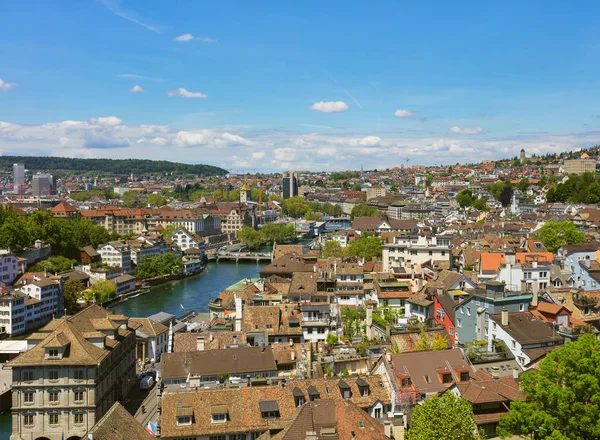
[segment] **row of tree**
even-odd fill
[[[317,202],[311,202],[302,197],[296,196],[282,201],[282,209],[283,213],[293,218],[300,218],[304,217],[308,220],[322,220],[324,215],[331,216],[338,216],[342,214],[342,210],[340,205],[335,205],[328,202],[322,204]]]
[[[593,204],[600,203],[600,183],[592,173],[586,173],[581,176],[573,175],[564,183],[560,183],[548,190],[546,196],[547,202],[567,202]]]
[[[152,257],[144,257],[138,262],[137,269],[137,278],[142,280],[154,278],[161,276],[173,275],[178,274],[183,272],[183,263],[180,257],[176,258],[172,252],[163,254]]]
[[[355,257],[370,261],[375,257],[381,257],[382,253],[382,240],[378,237],[367,234],[362,237],[351,241],[350,241],[347,247],[343,248],[338,241],[334,240],[327,241],[323,247],[322,258],[336,257],[340,258],[347,257]]]
[[[69,259],[78,259],[80,248],[87,245],[97,246],[108,241],[122,238],[119,234],[108,232],[105,228],[98,226],[86,219],[82,219],[78,217],[71,219],[54,218],[50,212],[41,210],[27,216],[21,216],[14,211],[11,206],[0,207],[0,248],[9,249],[14,253],[20,254],[24,248],[31,245],[37,240],[50,244],[55,255],[60,255]]]
[[[456,200],[460,207],[463,208],[472,207],[480,211],[485,211],[489,210],[486,201],[483,197],[479,198],[474,196],[473,195],[470,189],[466,189],[459,192],[456,196]]]
[[[272,223],[264,225],[261,230],[256,230],[251,227],[244,227],[236,233],[236,237],[246,246],[251,250],[254,251],[260,248],[265,243],[272,246],[275,243],[283,244],[284,243],[296,242],[298,238],[293,224],[285,225],[287,224]]]

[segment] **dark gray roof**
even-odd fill
[[[319,396],[320,394],[318,390],[313,386],[309,386],[307,391],[310,396]]]
[[[360,378],[359,377],[356,381],[356,384],[360,387],[368,387],[369,385],[364,379]]]
[[[351,389],[351,388],[345,381],[341,380],[338,382],[338,386],[341,388],[339,389]]]
[[[278,412],[279,410],[277,401],[261,401],[260,400],[259,405],[261,412]]]
[[[293,390],[293,395],[296,397],[304,397],[304,395],[302,391],[297,387],[296,386]]]

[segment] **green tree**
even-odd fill
[[[100,302],[104,302],[108,301],[113,298],[114,298],[116,290],[115,284],[108,280],[100,280],[94,284],[86,291],[85,296],[86,299]]]
[[[517,188],[522,192],[526,192],[529,186],[529,179],[525,177],[520,180],[521,181],[517,184]]]
[[[550,220],[545,222],[543,226],[538,230],[536,235],[538,239],[540,239],[548,251],[555,252],[561,247],[565,245],[576,244],[581,244],[584,240],[584,234],[577,229],[577,227],[567,220],[563,221]]]
[[[280,223],[270,223],[263,226],[260,232],[260,234],[265,242],[270,245],[274,243],[278,243],[280,244],[296,240],[296,234],[295,227],[292,223],[288,225]]]
[[[380,238],[375,236],[367,236],[351,241],[346,249],[346,256],[363,258],[367,261],[371,260],[375,257],[382,257],[382,242]]]
[[[456,196],[456,200],[459,205],[461,208],[465,208],[471,206],[473,202],[473,198],[471,190],[467,189],[460,191]]]
[[[151,204],[155,205],[159,207],[163,206],[167,204],[167,199],[161,195],[157,194],[149,194],[148,197],[148,203]]]
[[[473,412],[470,403],[464,399],[457,397],[453,392],[445,392],[441,397],[435,396],[424,401],[422,405],[417,405],[412,415],[410,427],[405,438],[409,440],[477,440],[482,438],[477,430],[477,426],[473,417]]]
[[[323,214],[318,212],[310,211],[308,212],[307,212],[305,216],[305,220],[310,221],[322,221],[323,219]]]
[[[245,226],[241,230],[237,231],[236,236],[241,242],[251,250],[255,250],[259,249],[262,243],[262,236],[260,232],[251,227]]]
[[[144,257],[138,262],[137,269],[137,279],[148,279],[161,276],[174,275],[183,272],[183,264],[180,258],[176,258],[172,252],[163,254],[152,257]]]
[[[353,207],[350,215],[351,219],[358,217],[377,217],[381,215],[380,211],[366,204],[360,204]]]
[[[31,271],[36,272],[40,272],[47,271],[53,273],[58,273],[70,270],[73,266],[77,264],[76,260],[66,258],[62,256],[53,256],[45,260],[41,261],[35,264],[31,269]]]
[[[66,281],[65,280],[63,293],[64,297],[64,305],[68,313],[72,313],[76,312],[79,307],[78,301],[82,295],[81,294],[85,289],[85,285],[81,280],[75,279],[70,279]]]
[[[284,200],[282,203],[282,208],[284,212],[288,215],[293,218],[302,218],[307,213],[309,209],[309,205],[307,201],[302,197],[297,196]]]
[[[339,343],[338,337],[332,333],[331,332],[327,335],[326,339],[326,343],[331,346],[336,345]]]
[[[325,243],[321,257],[324,258],[335,257],[340,258],[344,256],[344,249],[338,241],[334,240],[330,240]]]
[[[600,439],[600,408],[598,404],[600,396],[600,342],[592,334],[584,334],[577,341],[568,343],[562,348],[552,351],[539,363],[539,370],[532,369],[521,376],[521,388],[526,397],[526,401],[513,401],[508,415],[500,419],[499,433],[504,437],[516,435],[539,439]]]
[[[477,198],[473,200],[471,206],[479,211],[488,211],[489,209],[485,199],[482,196],[481,198]]]
[[[127,191],[121,196],[121,200],[122,200],[124,205],[130,207],[136,205],[139,200],[139,195],[136,193],[131,191]]]

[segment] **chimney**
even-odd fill
[[[501,312],[501,325],[504,326],[508,326],[508,311],[506,307],[503,307],[502,311]]]
[[[316,432],[314,431],[307,431],[306,433],[305,440],[318,440],[318,437]]]
[[[491,367],[491,374],[494,380],[498,380],[500,379],[499,368],[498,366],[495,366]]]
[[[235,308],[236,314],[235,331],[237,332],[241,332],[242,316],[242,298],[236,295],[235,298]]]
[[[368,339],[372,339],[373,337],[373,332],[372,325],[373,321],[372,319],[373,309],[371,305],[368,305],[366,309],[366,335]]]
[[[531,303],[532,307],[537,307],[538,305],[539,285],[538,280],[537,279],[533,280],[532,288],[533,286],[532,301]]]
[[[205,341],[203,336],[197,336],[196,341],[197,351],[204,351],[205,349]]]
[[[516,368],[513,368],[513,377],[514,379],[518,379],[519,377],[519,372],[518,368],[514,367]]]
[[[389,420],[385,420],[384,423],[384,435],[389,438],[393,437],[392,436],[392,425],[390,421]]]
[[[290,355],[292,361],[295,361],[296,359],[296,354],[295,350],[292,349]]]
[[[527,290],[526,282],[523,279],[521,282],[521,293],[525,293]]]

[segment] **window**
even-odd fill
[[[381,418],[381,408],[375,408],[374,413],[374,417],[378,419]]]
[[[227,440],[227,436],[225,435],[212,435],[214,436],[209,436],[209,440]]]
[[[469,373],[467,372],[463,372],[460,374],[460,378],[461,382],[468,381],[469,379]]]
[[[48,357],[51,358],[58,358],[59,356],[59,350],[57,349],[49,349],[48,352]]]
[[[522,311],[520,312],[524,311],[525,307],[524,308],[524,304],[519,304],[519,311]]]
[[[458,318],[456,321],[456,326],[459,328],[463,327],[462,326],[462,319]]]
[[[516,347],[516,343],[513,339],[512,344],[512,348],[515,349]]]
[[[279,412],[277,411],[264,411],[266,412],[262,412],[262,417],[265,419],[275,418],[279,418]]]
[[[192,421],[192,417],[190,416],[178,416],[177,419],[177,426],[182,426],[191,425]]]
[[[49,399],[50,403],[58,403],[59,399],[59,392],[55,391],[50,391],[49,394]]]
[[[362,387],[362,396],[365,397],[369,396],[369,387]]]
[[[23,378],[24,381],[32,381],[34,380],[34,376],[33,371],[24,371]]]
[[[443,374],[443,383],[445,384],[450,383],[452,382],[452,378],[451,374]]]
[[[454,330],[451,326],[449,329],[449,333],[451,336],[454,335]]]
[[[77,402],[83,402],[84,398],[84,392],[82,391],[75,391],[74,394],[74,400]]]
[[[402,387],[406,387],[410,386],[411,383],[410,378],[403,378],[402,381]]]
[[[423,377],[425,378],[424,379],[426,383],[430,384],[431,382],[431,380],[429,376],[427,375]]]
[[[246,435],[244,434],[230,434],[229,436],[229,440],[246,440]]]
[[[59,375],[58,371],[54,370],[53,370],[49,372],[49,380],[58,380],[58,375]]]
[[[470,316],[471,316],[471,308],[469,307],[467,307],[467,315]]]
[[[227,420],[227,414],[225,413],[221,413],[219,414],[214,414],[213,413],[211,422],[214,423],[225,423]]]
[[[493,322],[492,325],[492,330],[495,331],[497,327],[497,326],[496,322]]]
[[[23,420],[24,427],[25,426],[33,426],[34,424],[34,415],[24,415]]]
[[[34,392],[30,391],[22,393],[24,394],[24,402],[27,403],[34,403]]]
[[[76,413],[74,416],[74,423],[77,424],[83,424],[84,422],[84,414],[82,413]]]
[[[52,425],[58,425],[59,423],[59,415],[57,414],[50,414],[49,417],[49,424]]]

